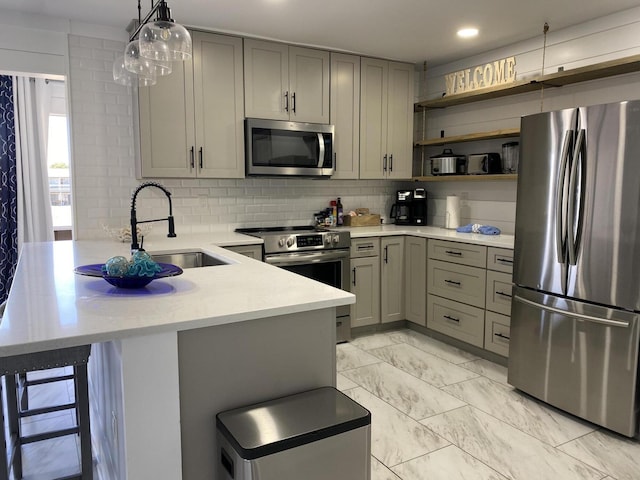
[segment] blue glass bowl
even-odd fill
[[[103,264],[91,264],[77,267],[73,270],[76,274],[95,277],[100,277],[112,285],[119,288],[134,289],[143,288],[151,282],[156,279],[175,276],[182,274],[183,272],[182,268],[172,264],[162,263],[157,263],[161,267],[161,271],[157,273],[152,277],[144,276],[126,276],[122,277],[116,276],[111,276],[104,274],[102,270]]]

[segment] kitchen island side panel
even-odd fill
[[[216,480],[217,450],[215,416],[219,412],[323,386],[336,386],[335,323],[335,308],[271,317],[250,321],[178,332],[178,351],[182,456],[182,480]]]

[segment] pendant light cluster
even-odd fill
[[[182,25],[175,23],[171,16],[171,12],[165,0],[152,1],[152,8],[143,20],[141,16],[140,0],[138,0],[138,25],[136,29],[131,35],[123,56],[116,59],[113,66],[113,75],[116,83],[129,86],[150,86],[155,84],[158,76],[169,75],[172,70],[172,62],[188,60],[192,54],[192,43],[190,34]],[[155,15],[155,20],[149,21]]]

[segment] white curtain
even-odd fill
[[[14,85],[15,125],[18,195],[18,248],[25,242],[53,241],[54,237],[49,191],[47,156],[49,92],[45,80],[26,77],[13,77]]]

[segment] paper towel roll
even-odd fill
[[[460,208],[459,197],[454,195],[452,196],[447,196],[446,199],[445,222],[445,228],[450,229],[454,229],[460,226]]]

